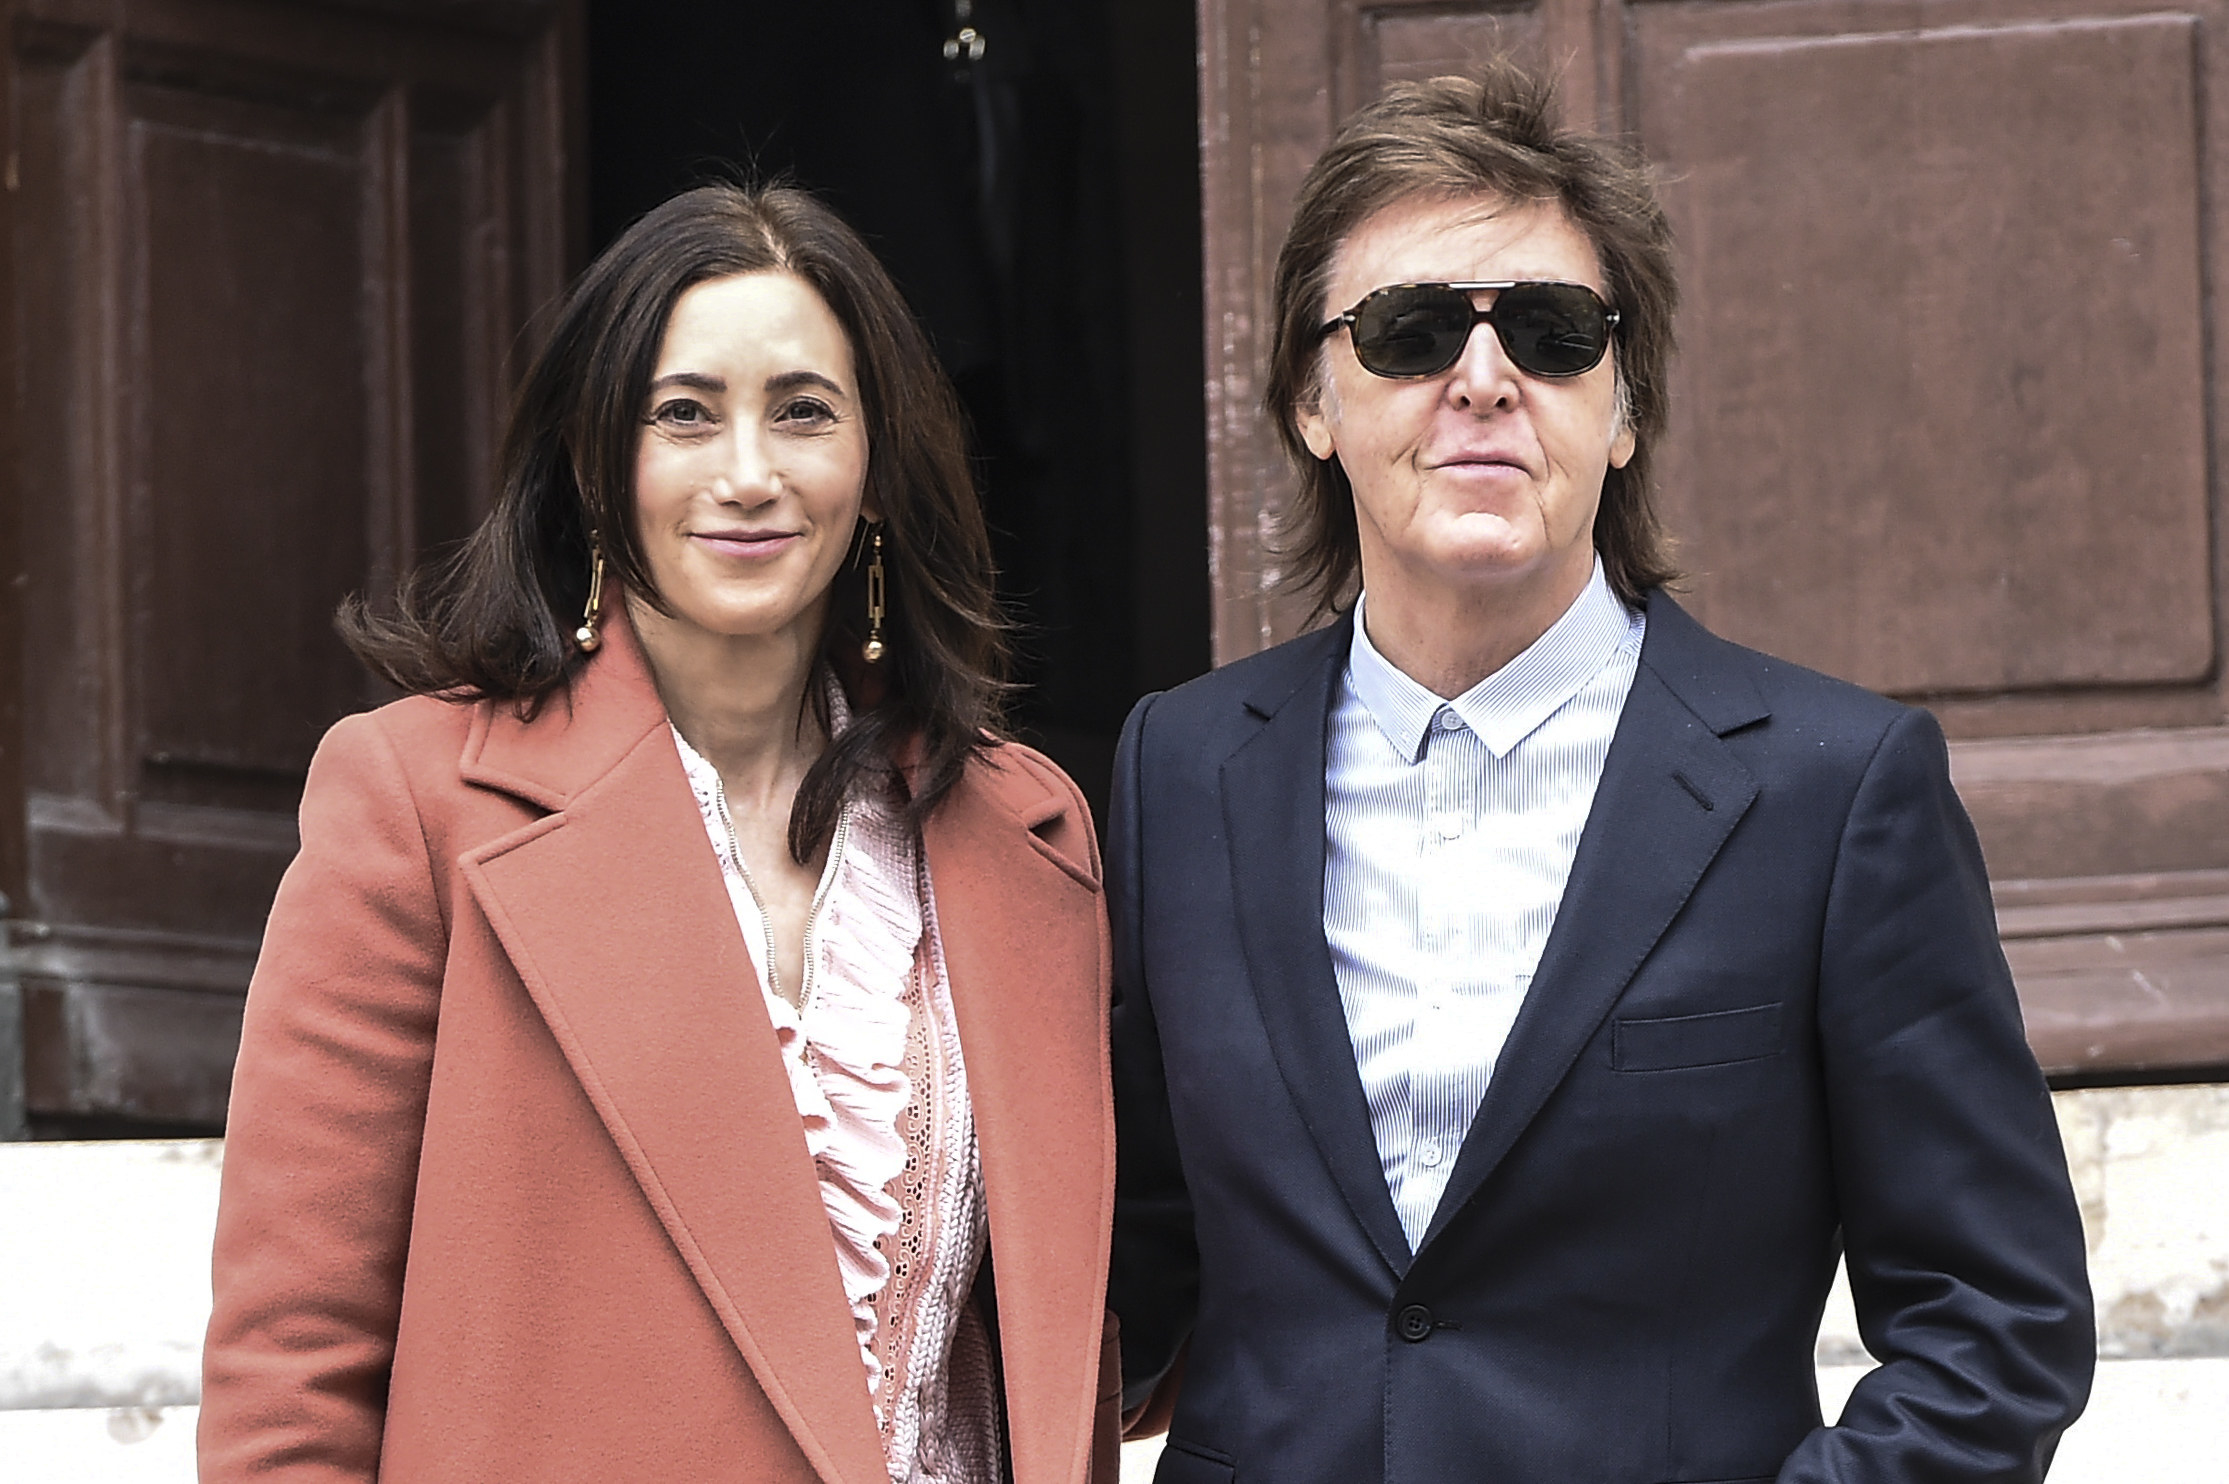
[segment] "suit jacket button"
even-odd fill
[[[1433,1317],[1429,1309],[1422,1305],[1412,1304],[1401,1309],[1396,1316],[1396,1332],[1403,1340],[1413,1343],[1421,1342],[1429,1337],[1434,1327]]]

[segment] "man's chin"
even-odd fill
[[[1577,553],[1546,549],[1536,540],[1524,541],[1446,543],[1425,555],[1425,559],[1404,564],[1402,572],[1387,575],[1395,582],[1411,582],[1447,593],[1458,593],[1499,604],[1532,600],[1569,602],[1583,588],[1593,569],[1592,545]]]
[[[1508,529],[1495,533],[1473,532],[1442,544],[1433,554],[1432,566],[1448,581],[1455,584],[1496,586],[1521,585],[1540,580],[1557,565],[1534,534]]]

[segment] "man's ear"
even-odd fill
[[[1637,440],[1632,425],[1629,388],[1621,371],[1614,371],[1614,394],[1609,461],[1610,467],[1620,469],[1627,465],[1636,450]]]
[[[1324,396],[1320,387],[1311,391],[1306,401],[1295,408],[1292,414],[1295,425],[1311,454],[1319,460],[1327,461],[1335,456],[1336,442],[1331,423],[1322,406]]]
[[[1622,469],[1628,464],[1637,447],[1636,437],[1630,426],[1626,426],[1621,418],[1621,425],[1617,431],[1609,450],[1609,463],[1612,468]]]

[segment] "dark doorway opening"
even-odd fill
[[[1067,767],[1102,811],[1115,736],[1135,696],[1205,671],[1209,663],[1194,10],[1188,0],[866,0],[819,6],[594,0],[588,5],[588,186],[592,252],[667,194],[711,178],[783,177],[821,193],[870,239],[926,324],[969,412],[1009,612],[1019,628],[1017,727]]]

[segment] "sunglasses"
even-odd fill
[[[1594,368],[1605,357],[1618,316],[1592,288],[1558,280],[1401,284],[1377,289],[1318,329],[1319,339],[1347,325],[1357,360],[1368,371],[1381,377],[1411,379],[1436,375],[1457,363],[1475,325],[1490,323],[1506,355],[1520,370],[1536,376],[1554,378],[1577,376]],[[1482,290],[1496,291],[1493,304],[1477,309],[1470,294]]]

